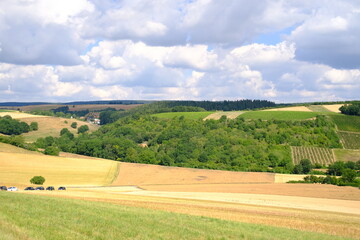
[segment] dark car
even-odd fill
[[[7,191],[7,187],[6,186],[2,186],[1,185],[0,190],[5,191]]]
[[[57,189],[59,190],[67,190],[65,189],[67,188],[62,186]]]
[[[49,191],[54,191],[56,189],[52,186],[50,186],[45,189]]]
[[[35,190],[45,190],[44,187],[36,187]]]
[[[29,190],[36,190],[32,187],[26,187],[24,190],[28,191]]]

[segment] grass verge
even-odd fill
[[[0,198],[2,205],[0,212],[0,236],[4,239],[46,239],[169,239],[293,239],[346,239],[339,237],[322,234],[254,224],[242,223],[204,217],[200,217],[154,210],[95,202],[48,197],[4,192],[0,192]]]

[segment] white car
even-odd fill
[[[17,191],[19,190],[15,187],[10,187],[6,190],[9,191]]]

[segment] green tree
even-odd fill
[[[57,147],[53,146],[49,146],[45,148],[44,154],[49,155],[58,156],[60,151]]]
[[[76,129],[77,127],[77,122],[73,122],[71,125],[72,128]]]
[[[355,170],[351,169],[344,169],[342,175],[341,179],[345,182],[354,182],[356,178],[357,174],[357,172]]]
[[[34,176],[34,177],[30,179],[30,183],[34,184],[41,185],[45,182],[45,178],[41,176]]]
[[[84,133],[88,131],[89,129],[90,128],[86,125],[83,125],[79,127],[78,130],[79,135],[80,133]]]
[[[309,159],[303,159],[300,161],[300,165],[302,165],[303,173],[305,174],[309,173],[312,169],[312,167],[311,163]]]

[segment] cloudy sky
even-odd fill
[[[278,102],[334,101],[360,99],[360,0],[354,0],[180,0],[0,0],[0,102],[11,101],[56,101],[126,99],[224,100],[249,99],[266,99]]]

